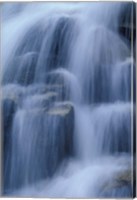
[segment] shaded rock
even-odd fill
[[[2,100],[2,129],[3,147],[3,155],[4,173],[4,187],[6,186],[7,188],[9,179],[8,179],[10,175],[9,174],[9,170],[7,170],[7,165],[10,165],[10,161],[11,159],[10,155],[12,148],[12,125],[15,113],[17,108],[17,104],[16,99],[12,98],[6,98]]]
[[[64,102],[66,103],[62,103],[56,104],[47,111],[48,116],[51,121],[53,125],[54,140],[56,144],[56,146],[53,146],[51,142],[51,144],[49,144],[49,149],[50,147],[51,151],[49,155],[48,163],[49,173],[51,175],[54,173],[58,166],[62,161],[68,157],[73,155],[73,143],[74,125],[74,109],[72,104],[68,102]],[[56,123],[56,130],[54,130],[54,123]],[[55,150],[56,148],[56,152]],[[53,156],[54,154],[54,158]],[[52,164],[52,168],[51,166]]]
[[[118,174],[116,178],[117,184],[119,182],[120,183],[124,183],[122,182],[129,183],[130,183],[132,179],[131,172],[132,174],[131,170],[128,169],[123,172],[119,173]]]
[[[128,42],[129,40],[129,46],[131,43],[132,38],[133,40],[133,46],[135,46],[136,40],[136,4],[133,2],[127,2],[129,3],[125,3],[125,7],[124,5],[123,8],[120,14],[119,19],[119,27],[118,29],[121,35],[126,38]]]
[[[98,152],[102,155],[113,155],[121,153],[131,153],[131,143],[132,145],[131,138],[131,107],[130,103],[123,104],[120,102],[118,102],[114,104],[101,105],[93,110],[94,111],[93,115],[93,119],[95,119],[94,124],[94,125],[96,132],[96,139],[99,143],[98,148]]]
[[[132,29],[132,25],[130,24],[123,24],[119,26],[119,31],[121,34],[122,35],[127,39],[128,39],[130,42],[132,38],[132,34],[133,34],[133,38],[135,42],[136,29],[134,25]]]
[[[125,197],[132,197],[132,171],[129,169],[125,169],[127,170],[124,170],[120,172],[116,173],[112,180],[109,181],[105,183],[103,187],[102,186],[102,191],[101,196],[109,197],[114,196],[119,197],[117,196],[122,197],[120,196]],[[123,195],[122,193],[123,190]]]
[[[74,25],[74,22],[72,18],[63,16],[58,19],[55,28],[54,26],[54,30],[52,33],[52,41],[50,45],[49,51],[47,57],[45,56],[45,52],[44,54],[42,58],[42,62],[45,63],[46,63],[47,69],[48,70],[56,69],[60,66],[65,66],[68,56],[69,48],[68,48],[70,40],[71,36],[72,37]],[[45,45],[44,49],[47,51],[47,46]],[[51,26],[53,26],[52,21],[50,25]],[[42,51],[44,52],[46,51]]]
[[[4,134],[8,132],[9,132],[9,131],[11,128],[12,123],[13,119],[13,117],[15,113],[17,106],[17,102],[15,98],[5,98],[4,100],[3,98],[2,105],[2,110],[3,122]]]
[[[15,118],[16,122],[13,132],[14,134],[14,145],[15,149],[13,149],[13,155],[17,157],[13,160],[15,168],[10,169],[12,170],[11,174],[13,175],[18,170],[18,177],[12,176],[10,178],[10,187],[15,189],[22,187],[25,183],[29,184],[34,183],[45,178],[53,176],[60,165],[63,161],[65,159],[74,155],[73,146],[74,122],[74,109],[73,105],[69,102],[61,102],[52,104],[49,108],[45,107],[37,108],[33,107],[32,109],[25,108],[17,111]],[[24,150],[20,146],[20,142],[24,144]],[[29,149],[32,144],[33,148]],[[29,132],[29,137],[27,136]]]
[[[131,185],[124,185],[120,187],[115,187],[110,190],[106,191],[99,196],[102,198],[131,198],[132,196],[132,190]]]
[[[36,74],[36,80],[39,82],[43,82],[45,81],[45,77],[47,73],[48,72],[56,69],[62,66],[65,68],[67,67],[67,62],[69,58],[70,44],[72,41],[72,39],[74,36],[75,20],[74,22],[73,18],[66,16],[60,16],[62,17],[58,17],[56,22],[55,24],[54,18],[49,21],[47,28],[49,35],[45,35],[47,36],[43,39],[42,48],[42,50],[39,59]],[[47,46],[48,44],[48,48],[47,50]]]

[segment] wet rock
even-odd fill
[[[17,103],[16,99],[12,98],[5,98],[4,100],[3,98],[2,105],[2,110],[3,122],[4,134],[6,134],[10,131],[13,119],[13,117],[15,113],[17,107]]]
[[[12,134],[12,130],[13,120],[18,106],[19,108],[21,101],[20,103],[20,98],[21,98],[23,94],[22,95],[23,91],[19,88],[17,87],[14,87],[14,85],[9,85],[9,87],[5,87],[5,89],[2,95],[3,95],[2,102],[2,130],[3,130],[4,152],[5,156],[4,157],[5,161],[7,159],[8,153],[9,152],[11,151],[11,146]]]
[[[74,22],[72,18],[68,17],[60,17],[57,22],[55,29],[52,36],[53,39],[49,50],[49,54],[47,58],[47,68],[50,72],[51,69],[55,69],[59,67],[60,66],[65,66],[68,56],[68,52],[69,50],[68,45],[72,36],[72,31],[74,27]],[[45,48],[47,48],[46,45]]]
[[[131,39],[133,39],[134,44],[136,40],[136,4],[133,2],[129,2],[131,3],[126,3],[122,10],[122,11],[119,18],[119,30],[120,34],[126,38],[131,44]]]
[[[103,187],[102,188],[103,191],[101,195],[103,197],[122,197],[120,196],[125,197],[132,197],[132,171],[129,169],[125,169],[127,170],[124,170],[115,174],[112,180],[109,181],[105,183]],[[123,190],[123,194],[122,192]]]
[[[16,74],[14,78],[15,81],[23,85],[28,85],[32,83],[33,83],[35,74],[36,64],[37,66],[38,53],[36,52],[29,52],[25,54],[17,57],[16,62],[18,66]]]
[[[68,115],[73,112],[74,112],[73,109],[73,108],[72,104],[68,102],[63,102],[65,103],[57,103],[52,107],[49,109],[47,113],[50,115],[54,116],[58,116],[56,115],[64,117]]]
[[[122,35],[127,39],[128,39],[130,42],[132,38],[132,34],[133,34],[133,38],[135,42],[135,38],[136,30],[134,26],[132,27],[134,28],[131,28],[131,24],[123,24],[119,26],[119,31],[121,34]]]
[[[10,183],[11,183],[10,188],[18,188],[22,187],[26,183],[30,184],[54,175],[57,170],[62,162],[66,159],[74,155],[73,147],[74,121],[74,109],[73,105],[69,102],[63,102],[57,103],[57,102],[47,107],[38,108],[32,107],[34,108],[28,109],[29,108],[19,110],[16,115],[16,129],[13,131],[17,138],[14,138],[14,144],[16,143],[18,151],[16,154],[16,158],[14,161],[14,166],[16,166],[16,169],[12,169],[12,174],[14,174],[15,170],[19,172],[17,177],[12,176]],[[20,140],[24,145],[24,151],[20,147]],[[29,149],[31,145],[33,145],[33,149]],[[30,167],[32,164],[33,163],[33,167]],[[51,93],[46,96],[51,95]],[[27,136],[29,132],[29,137]],[[23,162],[23,167],[21,166]],[[28,162],[24,161],[28,160]]]
[[[56,104],[47,111],[48,117],[50,119],[53,126],[53,133],[52,131],[52,127],[50,131],[49,129],[50,134],[52,134],[54,133],[54,141],[56,145],[54,147],[52,144],[53,140],[48,140],[52,143],[48,145],[51,150],[50,155],[49,153],[48,166],[49,174],[52,175],[55,171],[57,168],[58,164],[59,164],[65,159],[68,157],[73,155],[73,144],[74,124],[74,109],[72,104],[68,102],[64,102],[66,103],[62,103]],[[54,125],[56,122],[56,130],[54,131]],[[53,156],[54,154],[54,158]]]
[[[11,164],[10,163],[11,158],[10,155],[12,148],[12,125],[14,117],[17,107],[17,103],[15,99],[11,98],[6,98],[2,100],[2,129],[3,147],[3,155],[4,173],[4,185],[8,186],[9,178],[9,170],[7,170],[7,165]]]
[[[130,103],[122,104],[124,103],[118,102],[114,104],[101,105],[93,110],[94,111],[93,115],[95,119],[94,125],[96,132],[96,138],[99,143],[100,141],[100,145],[98,147],[98,153],[99,151],[101,155],[113,155],[121,153],[131,153],[131,148],[132,150],[131,143],[131,107]]]
[[[102,194],[99,196],[102,198],[131,198],[132,196],[132,190],[131,185],[124,185],[120,187],[115,187],[110,190],[106,191]]]

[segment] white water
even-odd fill
[[[3,5],[2,22],[2,52],[3,92],[4,98],[14,99],[17,103],[17,107],[10,130],[11,138],[10,144],[12,149],[5,155],[5,195],[39,197],[69,197],[73,198],[114,197],[128,197],[132,194],[129,191],[130,186],[125,186],[117,188],[103,190],[110,182],[112,185],[117,174],[131,168],[131,89],[131,74],[132,60],[130,43],[119,33],[120,17],[125,7],[126,3],[112,3],[104,2],[95,3],[35,3],[25,4],[21,7],[16,5],[8,4]],[[48,99],[45,93],[45,87],[53,85],[60,87],[62,83],[65,89],[63,95],[58,88],[52,94],[57,102],[63,103],[70,102],[74,107],[74,129],[73,133],[68,133],[73,135],[73,153],[68,156],[63,153],[64,143],[68,127],[62,130],[65,132],[59,131],[60,122],[58,118],[47,117],[43,111],[44,102]],[[59,161],[60,165],[56,167]]]

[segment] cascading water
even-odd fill
[[[108,197],[132,197],[132,145],[131,118],[132,110],[131,95],[132,71],[134,66],[134,62],[131,45],[133,18],[132,13],[134,6],[133,2],[127,3],[114,2],[64,3],[57,3],[35,3],[3,4],[2,9],[2,83],[3,100],[2,109],[3,113],[4,165],[4,195],[13,196],[50,197],[77,197],[81,198]]]

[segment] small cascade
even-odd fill
[[[134,57],[132,56],[131,36],[134,31],[131,25],[134,23],[135,13],[133,13],[133,20],[130,16],[135,7],[134,3],[111,2],[51,3],[46,2],[44,3],[29,3],[20,4],[4,3],[2,6],[2,93],[3,147],[4,172],[3,183],[4,187],[3,194],[7,196],[30,197],[83,198],[112,198],[132,197],[132,176],[133,172],[132,165],[132,121],[133,105],[131,97],[135,82],[132,76],[135,69]]]

